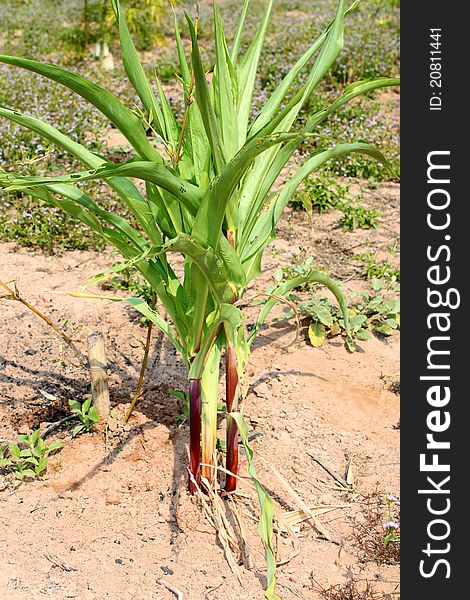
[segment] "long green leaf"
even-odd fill
[[[270,297],[260,312],[254,327],[248,339],[248,344],[251,345],[270,312],[276,305],[279,301],[279,297],[285,296],[290,291],[306,283],[320,283],[329,289],[334,295],[339,305],[343,315],[345,325],[345,329],[348,335],[350,335],[350,330],[349,317],[346,299],[339,285],[332,280],[326,273],[316,270],[312,270],[304,276],[295,277],[280,284],[271,292]]]
[[[74,141],[54,127],[38,119],[15,110],[0,106],[0,115],[37,133],[57,146],[65,150],[78,159],[86,166],[93,169],[112,163],[90,151],[82,145]],[[137,189],[128,179],[114,177],[108,180],[109,185],[119,194],[136,218],[153,243],[161,243],[161,237],[158,230],[155,226],[152,217],[148,210],[146,201]]]
[[[258,478],[254,464],[253,457],[253,452],[248,442],[248,427],[243,416],[240,412],[227,413],[236,423],[243,444],[248,465],[247,469],[253,481],[258,497],[260,508],[260,518],[258,529],[265,548],[265,554],[267,566],[267,573],[268,585],[265,591],[265,597],[269,600],[282,600],[275,592],[276,582],[276,559],[274,550],[272,546],[273,530],[273,525],[275,514],[275,507],[273,501],[268,494]]]
[[[247,281],[258,274],[257,268],[260,263],[260,257],[255,258],[273,238],[276,225],[284,210],[300,183],[313,172],[318,169],[329,160],[356,152],[366,154],[381,162],[393,172],[388,162],[379,150],[365,143],[359,142],[352,144],[340,144],[334,148],[319,152],[314,155],[288,180],[279,194],[271,204],[270,208],[258,217],[253,227],[247,229],[247,235],[242,242],[239,252],[243,263],[251,263],[252,267],[247,274]]]
[[[258,155],[275,145],[299,138],[299,134],[289,133],[291,134],[278,134],[265,138],[257,139],[246,144],[226,166],[219,177],[205,194],[195,220],[193,232],[195,238],[205,245],[216,247],[220,235],[227,206],[234,191],[249,166]]]
[[[215,49],[216,61],[212,83],[215,108],[215,113],[217,117],[222,137],[225,157],[228,161],[235,155],[239,148],[238,137],[238,127],[236,107],[238,92],[237,76],[228,52],[222,23],[219,12],[214,3],[214,21]]]
[[[231,55],[231,62],[235,65],[237,61],[245,24],[250,0],[244,0],[244,2],[241,13],[237,30],[232,46]]]
[[[161,157],[159,153],[148,141],[141,120],[128,109],[112,94],[107,90],[91,82],[83,77],[53,65],[41,63],[33,60],[5,55],[0,55],[0,62],[28,70],[55,81],[77,93],[99,109],[123,134],[141,157],[147,160],[161,162]]]
[[[119,165],[109,163],[92,170],[79,172],[68,175],[53,177],[20,177],[7,174],[6,178],[10,177],[11,181],[10,190],[19,190],[38,185],[44,185],[54,183],[76,183],[96,179],[108,179],[114,177],[135,177],[155,184],[173,194],[187,209],[191,214],[195,215],[199,207],[203,194],[197,187],[175,175],[160,163],[155,163],[147,161],[132,161]]]
[[[154,128],[164,139],[169,140],[165,135],[164,118],[160,107],[155,97],[138,56],[127,25],[124,13],[121,9],[119,0],[111,0],[112,6],[118,27],[121,49],[121,53],[124,67],[130,82],[137,93],[148,113],[151,117],[152,124]]]
[[[264,16],[252,41],[237,69],[238,82],[239,86],[238,121],[239,137],[238,146],[241,147],[245,144],[253,94],[259,60],[264,41],[269,20],[274,2],[274,0],[269,0],[268,5],[265,10]]]
[[[191,18],[185,13],[190,31],[192,46],[192,61],[195,79],[195,91],[196,101],[198,105],[208,140],[210,144],[217,173],[221,172],[226,162],[221,134],[210,98],[208,86],[200,55],[196,32]]]

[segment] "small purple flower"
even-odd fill
[[[391,494],[388,494],[386,497],[386,499],[390,502],[396,502],[398,501],[397,497]]]
[[[383,527],[384,529],[388,529],[390,528],[397,529],[400,527],[399,523],[393,521],[389,521],[385,523],[384,522]]]

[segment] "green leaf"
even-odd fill
[[[235,37],[233,41],[231,53],[231,60],[234,65],[237,61],[239,51],[245,23],[250,0],[244,0],[244,2],[241,13],[237,30]]]
[[[371,285],[374,291],[377,292],[381,291],[383,286],[381,280],[375,277],[371,279]]]
[[[12,444],[10,447],[10,453],[14,459],[19,459],[21,455],[21,451],[18,445],[16,444]]]
[[[18,478],[23,481],[25,477],[36,478],[36,472],[30,469],[24,469],[26,470],[19,471],[17,474]]]
[[[370,332],[366,330],[362,329],[359,329],[355,334],[357,338],[358,339],[362,341],[367,341],[365,340],[371,339],[372,336]]]
[[[0,62],[32,71],[57,82],[67,87],[87,100],[101,111],[124,135],[140,156],[147,160],[161,162],[161,156],[157,151],[148,141],[141,120],[122,104],[112,93],[80,76],[53,65],[45,64],[33,60],[12,56],[0,55]]]
[[[272,546],[273,524],[275,513],[275,507],[273,501],[268,494],[258,478],[253,460],[253,452],[248,443],[248,427],[242,414],[238,412],[232,413],[228,413],[229,417],[235,420],[244,447],[248,465],[247,469],[253,481],[258,496],[261,514],[258,529],[265,548],[265,554],[267,565],[267,573],[268,585],[265,591],[265,597],[269,600],[282,600],[275,592],[276,582],[276,557]]]
[[[374,326],[374,331],[383,335],[388,336],[392,335],[394,331],[391,326],[385,323],[379,323],[375,325]]]
[[[348,336],[346,339],[346,345],[348,349],[351,353],[355,352],[357,348],[357,346],[355,342],[352,338]]]
[[[320,323],[316,322],[312,322],[309,327],[308,332],[310,342],[313,347],[320,347],[324,344],[326,337],[326,331],[324,326]]]
[[[313,312],[314,316],[316,316],[319,321],[325,325],[329,326],[333,325],[333,318],[330,312],[326,307],[322,305],[317,303],[314,307]]]
[[[195,27],[189,15],[185,13],[190,32],[192,45],[192,61],[195,79],[195,93],[196,101],[200,111],[206,134],[210,144],[217,173],[221,172],[226,162],[221,134],[210,98],[209,90],[203,66],[201,60]]]
[[[347,333],[350,332],[349,318],[346,299],[340,287],[324,273],[316,270],[311,270],[305,276],[301,276],[293,278],[274,288],[272,292],[273,297],[268,300],[263,308],[259,313],[258,318],[248,339],[248,344],[251,345],[270,312],[279,301],[277,297],[284,296],[293,289],[301,286],[306,283],[316,282],[321,284],[328,288],[334,295],[340,307],[344,320],[344,326]]]
[[[63,444],[60,442],[55,442],[51,444],[46,448],[46,449],[48,453],[49,454],[61,448],[62,448]]]
[[[108,179],[114,177],[135,177],[156,184],[174,195],[187,209],[190,213],[195,215],[199,207],[203,194],[197,187],[175,175],[167,168],[161,164],[147,161],[130,161],[121,165],[116,165],[108,163],[96,169],[55,177],[23,177],[12,173],[2,174],[2,185],[9,184],[6,190],[22,190],[29,187],[59,183],[75,183],[97,179]]]
[[[111,0],[113,10],[115,14],[118,27],[121,49],[121,55],[125,70],[130,82],[137,93],[149,115],[153,117],[152,125],[156,130],[164,139],[168,139],[165,135],[164,118],[160,107],[157,102],[138,56],[127,25],[123,11],[122,11],[118,0]]]
[[[33,445],[37,442],[40,437],[40,431],[41,430],[37,429],[33,431],[30,437],[30,444]]]
[[[91,407],[92,399],[93,398],[89,397],[83,403],[81,407],[81,411],[83,415],[86,415]]]
[[[74,400],[69,400],[69,405],[73,413],[80,413],[81,411],[81,402]]]
[[[88,417],[95,423],[98,423],[100,420],[99,414],[94,406],[93,406],[89,409],[88,413]]]
[[[81,432],[86,430],[86,427],[82,424],[75,426],[72,430],[71,434],[72,438],[76,437]]]
[[[274,0],[269,0],[267,6],[264,11],[264,16],[254,36],[237,69],[238,85],[239,83],[238,121],[239,127],[238,132],[239,138],[238,143],[239,147],[243,146],[246,140],[246,136],[251,108],[252,100],[258,65],[264,41],[269,20],[274,2]]]
[[[366,321],[367,323],[367,318],[364,314],[360,314],[353,316],[350,320],[350,325],[351,328],[353,332],[357,331]]]
[[[45,471],[48,465],[48,457],[46,456],[44,457],[42,457],[39,461],[36,469],[36,473],[40,475],[41,474]]]

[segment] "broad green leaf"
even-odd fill
[[[318,303],[315,305],[314,312],[315,315],[321,323],[327,326],[331,326],[333,323],[333,318],[329,310],[324,306]]]
[[[194,224],[193,234],[201,243],[216,247],[221,231],[228,203],[236,187],[252,162],[258,155],[272,147],[290,140],[301,138],[298,134],[292,133],[288,134],[277,134],[264,138],[256,139],[246,144],[225,167],[220,175],[212,184],[204,196]]]
[[[88,417],[95,423],[98,423],[100,420],[99,414],[94,406],[93,406],[89,409],[88,413]]]
[[[393,334],[394,330],[391,326],[386,323],[379,323],[375,325],[374,326],[374,331],[386,336],[389,336]]]

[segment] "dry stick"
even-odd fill
[[[75,345],[70,337],[69,337],[56,325],[46,316],[24,299],[21,295],[20,295],[15,283],[15,289],[10,288],[9,286],[0,280],[0,284],[8,293],[8,295],[0,297],[1,298],[18,301],[47,323],[52,329],[58,333],[61,337],[73,351],[79,360],[83,367],[88,367],[88,360]]]
[[[326,471],[342,486],[347,489],[351,489],[351,485],[347,483],[345,479],[339,475],[334,471],[324,462],[318,457],[307,450],[306,449],[306,453]]]
[[[159,579],[158,581],[157,579],[157,583],[161,585],[171,592],[176,596],[177,600],[184,600],[184,594],[177,588],[169,584],[163,580]]]
[[[328,540],[336,544],[340,545],[340,540],[333,534],[329,532],[312,511],[290,485],[277,469],[267,461],[261,457],[261,460],[269,467],[284,486],[286,490],[290,495],[300,506],[305,513],[312,519],[315,529]]]
[[[125,422],[127,423],[132,413],[141,393],[145,371],[147,366],[150,349],[151,339],[153,326],[153,322],[149,321],[147,328],[147,335],[145,344],[144,349],[144,354],[139,375],[138,384],[133,398],[129,408],[125,416]],[[154,295],[150,304],[150,308],[153,309],[155,308],[156,300],[156,296]]]
[[[93,403],[101,419],[108,419],[110,412],[109,389],[107,371],[107,364],[104,340],[102,334],[98,332],[94,332],[88,338],[88,345],[89,367],[91,383]]]

